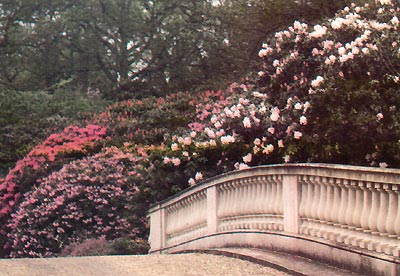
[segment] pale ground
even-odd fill
[[[113,256],[91,257],[60,258],[38,259],[0,259],[0,275],[21,276],[113,276],[203,276],[252,276],[271,275],[281,276],[290,275],[283,272],[246,261],[227,257],[203,254],[183,254],[179,255],[153,255],[131,256]]]

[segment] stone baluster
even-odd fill
[[[339,224],[339,216],[341,197],[341,180],[339,179],[334,179],[332,184],[333,186],[333,205],[331,208],[330,213],[330,217],[331,219],[329,224],[331,225],[338,226]]]
[[[165,219],[165,231],[167,235],[171,233],[173,229],[172,228],[172,223],[170,221],[171,214],[172,210],[172,206],[169,206],[164,209]]]
[[[226,210],[225,208],[226,213],[226,217],[229,217],[233,215],[234,211],[234,195],[235,197],[234,190],[234,185],[233,180],[227,187],[226,195],[227,201]]]
[[[388,211],[389,196],[387,192],[388,185],[382,185],[377,189],[380,193],[380,203],[378,215],[377,220],[377,227],[380,235],[383,236],[387,236],[388,234],[386,227],[386,222]]]
[[[394,224],[394,230],[396,234],[398,240],[399,239],[400,241],[400,192],[399,185],[396,185],[395,187],[395,191],[397,196],[397,200],[398,204],[397,213]]]
[[[257,187],[253,190],[253,193],[252,198],[256,199],[255,200],[254,208],[255,210],[255,214],[262,214],[262,202],[264,199],[263,188],[264,184],[262,178],[263,177],[257,177],[255,186]]]
[[[355,182],[355,187],[354,185],[355,191],[355,207],[353,213],[352,222],[352,226],[354,229],[359,231],[362,230],[361,225],[361,219],[363,208],[363,191],[361,187],[363,186],[363,183],[357,182]]]
[[[277,180],[278,190],[277,188],[278,193],[277,196],[278,200],[277,201],[278,205],[277,207],[278,211],[278,215],[283,219],[283,214],[284,216],[283,209],[283,181],[282,177],[279,177]],[[280,223],[278,223],[278,228],[277,230],[283,231],[284,229],[283,220],[280,220]]]
[[[192,225],[190,226],[196,225],[200,224],[203,219],[204,219],[203,215],[204,207],[206,206],[202,206],[201,196],[202,195],[198,194],[193,195],[193,196],[189,211],[189,216],[193,216],[193,218]]]
[[[312,236],[316,236],[318,230],[320,230],[315,227],[315,222],[319,221],[318,220],[318,209],[320,198],[320,187],[315,181],[315,177],[309,177],[309,186],[313,188],[310,189],[314,192],[311,194],[309,194],[310,198],[309,199],[310,209],[308,217],[309,225],[308,234]]]
[[[243,186],[243,195],[242,200],[243,198],[241,205],[242,205],[242,209],[241,210],[243,215],[250,214],[251,214],[251,210],[253,202],[251,197],[252,187],[253,186],[251,181],[248,179],[244,179],[242,184]]]
[[[311,181],[308,178],[304,180],[307,186],[307,197],[305,209],[305,218],[308,222],[312,217],[312,207],[314,190],[314,186]]]
[[[324,232],[320,234],[324,239],[331,240],[335,240],[334,227],[331,227],[337,222],[338,210],[340,205],[339,190],[335,185],[336,179],[332,178],[325,178],[326,194],[326,200],[324,214],[325,224],[324,228],[325,228]]]
[[[353,224],[353,217],[356,206],[356,192],[355,188],[356,182],[354,181],[349,181],[349,185],[347,186],[348,190],[348,200],[346,209],[345,222],[347,228],[351,229],[355,229],[355,227]]]
[[[178,205],[175,203],[167,208],[166,211],[166,230],[167,234],[173,234],[176,228],[177,220],[175,217],[178,210],[176,207]]]
[[[329,225],[330,224],[334,221],[334,218],[333,213],[331,209],[334,208],[334,188],[332,184],[332,178],[327,178],[326,181],[326,201],[324,213],[325,222]]]
[[[276,202],[277,200],[277,185],[275,180],[272,180],[271,183],[271,193],[270,197],[271,201],[271,213],[273,214],[277,214]]]
[[[189,201],[188,205],[186,209],[186,215],[187,223],[184,227],[183,231],[186,231],[193,227],[199,221],[200,213],[201,212],[194,212],[195,207],[198,205],[198,194],[193,194],[193,195],[189,197]],[[187,236],[187,240],[188,239],[192,238],[194,233],[193,232],[189,232]]]
[[[243,187],[242,191],[243,199],[241,202],[241,207],[242,205],[241,211],[241,215],[246,215],[251,214],[251,206],[253,202],[252,201],[250,196],[251,192],[251,188],[252,184],[249,180],[250,179],[244,179],[242,183],[242,187]],[[242,226],[244,229],[248,229],[251,228],[250,221],[249,223],[248,219],[245,221],[243,221]]]
[[[322,178],[319,178],[318,184],[320,187],[320,198],[318,207],[317,216],[320,222],[326,224],[328,219],[328,213],[327,211],[330,207],[331,202],[331,198],[329,194],[328,193],[328,188],[330,188],[330,184],[329,186],[324,180],[326,179]]]
[[[172,205],[171,207],[171,211],[167,218],[167,220],[166,222],[169,227],[168,236],[170,236],[176,234],[179,230],[180,225],[180,221],[182,210],[183,202],[178,202]],[[168,241],[171,242],[173,242],[173,240]]]
[[[325,178],[320,177],[316,183],[320,186],[320,192],[318,208],[317,213],[317,218],[320,225],[319,227],[319,231],[316,232],[316,236],[319,237],[328,238],[329,228],[327,224],[328,216],[328,210],[330,207],[329,202],[333,202],[330,200],[330,196],[328,193],[328,189],[331,186],[327,183]]]
[[[244,215],[249,213],[249,201],[248,203],[249,197],[249,186],[250,184],[248,179],[242,179],[241,184],[240,198],[241,198],[240,205],[240,215]]]
[[[277,190],[277,203],[276,201],[277,207],[276,205],[277,214],[282,215],[283,215],[283,195],[282,193],[283,189],[282,184],[282,180],[281,178],[277,178],[276,180]]]
[[[251,200],[254,202],[253,206],[253,210],[254,214],[260,214],[261,212],[261,208],[262,190],[262,186],[263,186],[262,182],[261,177],[257,177],[255,180],[254,187]]]
[[[259,214],[267,214],[265,206],[266,206],[267,202],[266,203],[267,195],[267,186],[268,184],[266,180],[266,177],[262,177],[261,180],[260,186],[259,203]],[[263,220],[260,224],[260,229],[262,230],[266,230],[267,228],[266,221]]]
[[[363,205],[361,214],[360,219],[360,226],[362,231],[366,233],[372,232],[371,231],[369,227],[369,215],[371,211],[371,207],[372,195],[371,191],[367,186],[372,184],[365,183],[361,188],[363,195]]]
[[[379,186],[379,184],[369,183],[367,185],[368,188],[371,192],[371,210],[368,221],[368,227],[370,230],[372,235],[373,234],[379,234],[379,231],[377,227],[377,220],[379,211],[380,203],[379,204],[380,196],[379,192],[377,189]]]
[[[240,205],[241,201],[241,191],[243,187],[242,188],[241,182],[240,180],[236,180],[235,182],[234,180],[233,192],[234,196],[233,205],[233,216],[240,214],[242,206]]]
[[[340,242],[347,242],[348,234],[348,233],[345,228],[348,228],[346,221],[347,212],[349,211],[348,207],[349,203],[349,181],[345,179],[339,184],[340,192],[340,203],[338,217],[338,224],[334,225],[336,228],[331,236],[334,237],[335,241]]]
[[[304,179],[305,177],[300,175],[299,180],[301,192],[300,203],[299,211],[300,223],[300,227],[299,232],[303,234],[307,233],[306,232],[306,223],[305,219],[306,217],[306,213],[307,203],[309,202],[307,197],[308,193],[308,186]]]
[[[252,203],[251,212],[256,216],[259,214],[260,214],[260,203],[259,205],[261,194],[261,188],[262,184],[260,180],[260,177],[255,177],[253,180],[252,191],[250,201],[252,201]],[[255,229],[259,229],[259,219],[256,217],[253,220],[253,226]]]
[[[346,215],[348,200],[348,191],[347,184],[348,184],[347,180],[344,180],[342,184],[340,186],[341,193],[340,200],[339,214],[338,218],[339,226],[341,227],[345,227],[346,225]]]
[[[312,182],[308,176],[307,177],[305,176],[303,182],[304,180],[304,185],[306,188],[306,196],[304,202],[305,206],[304,207],[304,215],[302,224],[301,229],[301,233],[306,234],[311,234],[312,224],[311,225],[312,217],[312,209],[314,201],[313,202],[314,192],[314,188],[315,188]]]
[[[301,189],[300,205],[299,210],[299,214],[301,219],[303,219],[305,216],[306,215],[305,212],[307,201],[307,185],[304,181],[303,176],[301,176],[299,180],[300,185]]]
[[[224,211],[225,211],[226,200],[225,193],[225,186],[226,185],[222,184],[217,187],[218,193],[218,202],[217,215],[219,218],[223,218],[225,215]]]
[[[394,185],[388,185],[386,186],[386,190],[388,193],[388,198],[389,196],[388,203],[388,209],[385,227],[387,231],[389,237],[392,238],[396,237],[395,224],[394,224],[396,219],[398,206],[398,198],[396,193],[394,189]]]
[[[266,182],[266,191],[265,208],[265,213],[270,214],[272,214],[273,210],[273,184],[271,179],[269,177]]]
[[[310,182],[313,187],[314,193],[313,191],[311,202],[311,209],[310,216],[312,220],[313,221],[317,221],[319,220],[318,215],[318,211],[319,205],[321,198],[320,193],[321,195],[321,186],[316,183],[315,178],[316,177],[312,177],[310,180]]]
[[[182,224],[187,223],[186,212],[187,205],[188,203],[188,199],[186,198],[184,198],[182,202],[178,208],[177,216],[174,218],[177,222],[177,227],[176,232],[180,232],[183,228]]]

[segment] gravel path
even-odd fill
[[[228,257],[203,254],[179,254],[175,255],[152,255],[130,256],[112,256],[90,257],[60,258],[36,259],[0,259],[0,275],[21,276],[106,276],[123,276],[127,275],[132,276],[201,276],[259,276],[263,275],[278,276],[284,276],[289,274],[249,262]]]

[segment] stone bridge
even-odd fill
[[[232,247],[259,248],[298,255],[344,268],[366,275],[400,275],[400,170],[324,164],[287,164],[263,166],[227,173],[207,180],[173,197],[152,206],[149,211],[151,253],[171,253]]]

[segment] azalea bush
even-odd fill
[[[9,231],[7,235],[8,241],[5,248],[11,251],[10,257],[36,257],[53,256],[60,253],[63,248],[74,243],[81,243],[88,239],[103,238],[107,240],[111,240],[127,234],[134,236],[141,231],[133,227],[139,220],[133,211],[128,209],[129,202],[134,202],[137,188],[129,184],[129,178],[136,173],[132,167],[137,160],[132,154],[126,153],[116,148],[107,148],[100,153],[93,156],[64,165],[62,169],[53,173],[49,176],[42,179],[40,185],[24,195],[24,199],[17,212],[13,213],[12,217],[7,226]]]
[[[5,227],[10,214],[14,211],[20,202],[24,193],[30,191],[34,186],[39,184],[41,178],[46,176],[54,170],[58,170],[63,164],[68,163],[72,160],[79,158],[96,151],[100,141],[106,135],[105,128],[93,125],[89,125],[83,128],[72,126],[67,127],[62,133],[51,135],[43,142],[30,151],[26,157],[18,161],[16,165],[0,183],[0,241],[4,244],[4,237],[6,233]]]

